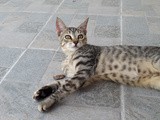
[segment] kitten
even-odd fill
[[[35,92],[33,98],[36,100],[43,100],[38,107],[38,111],[45,111],[49,109],[54,103],[60,100],[70,94],[76,91],[80,88],[91,84],[92,82],[102,80],[110,80],[119,83],[135,86],[148,88],[152,88],[160,90],[160,47],[146,46],[123,46],[119,45],[115,46],[96,46],[87,44],[87,28],[88,18],[81,24],[77,28],[73,27],[67,27],[60,18],[57,18],[56,23],[56,28],[57,34],[59,38],[61,47],[63,51],[66,55],[66,60],[62,64],[62,68],[65,74],[65,75],[58,75],[57,79],[63,78],[67,75],[70,79],[53,81],[53,83],[45,86]]]

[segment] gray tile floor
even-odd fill
[[[151,45],[160,46],[160,0],[0,0],[0,94],[0,120],[71,120],[160,120],[160,92],[155,90],[150,90],[119,85],[114,83],[101,82],[77,92],[66,98],[57,105],[49,113],[40,113],[37,109],[37,103],[32,100],[32,93],[38,88],[53,81],[52,75],[61,73],[60,64],[64,56],[61,52],[55,31],[55,20],[57,16],[64,20],[67,25],[76,26],[88,17],[90,18],[88,26],[88,36],[90,44],[99,45],[114,45],[118,44],[147,45]]]

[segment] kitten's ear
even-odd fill
[[[66,29],[66,25],[64,23],[61,19],[57,17],[56,22],[56,31],[58,36],[60,36],[61,32],[62,32]]]
[[[86,33],[87,33],[87,26],[89,18],[87,18],[84,22],[79,25],[78,28],[82,30]]]

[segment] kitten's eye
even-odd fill
[[[66,35],[65,38],[66,39],[72,39],[70,35]]]
[[[79,36],[78,34],[78,39],[83,39],[83,35],[81,33]]]

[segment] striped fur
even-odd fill
[[[34,95],[34,99],[39,100],[43,100],[37,108],[41,111],[45,111],[49,108],[56,102],[63,98],[69,94],[74,92],[80,88],[84,87],[89,85],[95,81],[102,80],[111,80],[115,82],[133,86],[152,88],[160,90],[160,47],[144,46],[119,46],[121,45],[113,46],[107,46],[105,47],[95,46],[87,44],[86,30],[87,26],[88,19],[82,23],[79,27],[75,28],[71,27],[66,27],[62,20],[57,17],[57,33],[60,40],[61,45],[62,49],[66,55],[66,60],[62,64],[63,71],[67,76],[72,78],[65,80],[60,80],[56,81],[52,84],[47,85],[38,90]],[[79,40],[78,36],[82,35]],[[72,45],[68,44],[72,43]],[[44,100],[42,99],[47,98]]]

